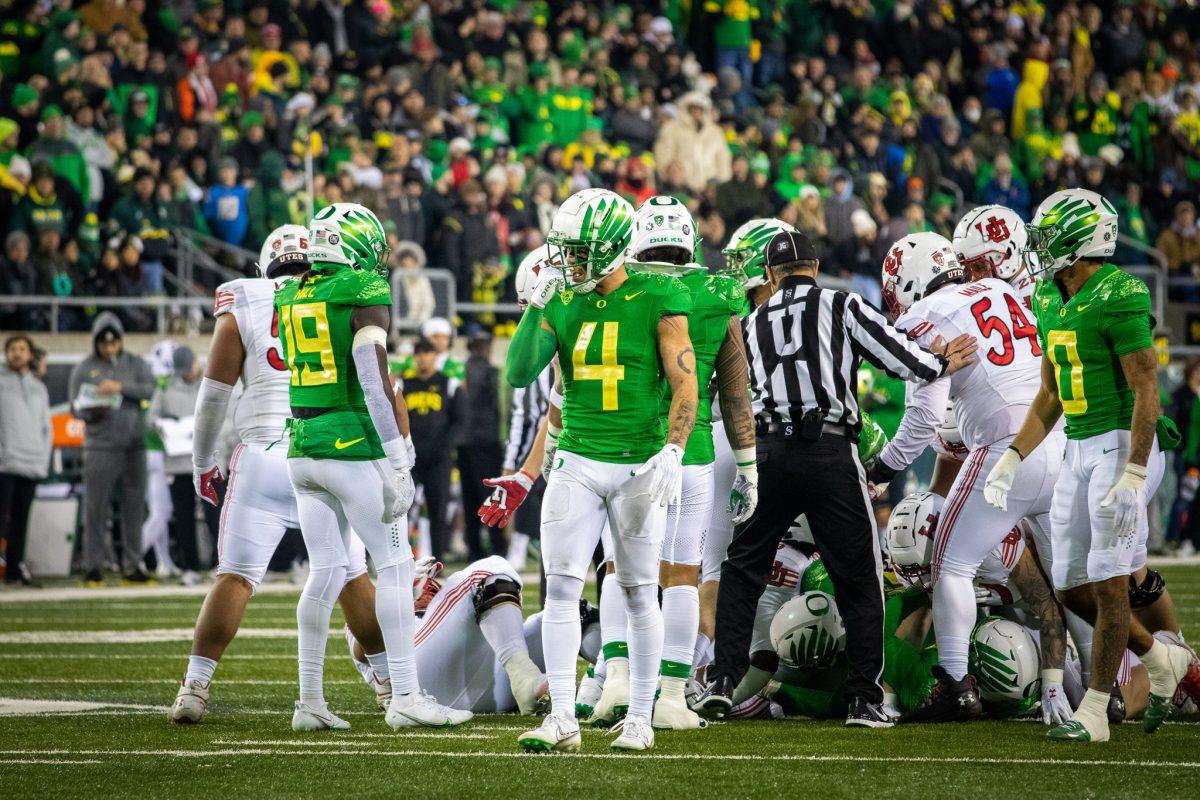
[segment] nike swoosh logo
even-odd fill
[[[644,293],[644,289],[643,291],[639,291],[632,294],[625,294],[625,300],[629,301]]]
[[[348,448],[365,440],[365,437],[360,437],[347,442],[342,442],[339,437],[334,443],[335,449],[340,450]]]
[[[1081,312],[1085,310],[1090,307],[1090,304],[1084,304],[1076,307],[1076,311]]]
[[[1115,448],[1105,449],[1102,450],[1102,454],[1107,454],[1115,451],[1120,448],[1113,447]]]

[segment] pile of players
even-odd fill
[[[523,622],[521,577],[499,556],[477,562],[441,583],[438,564],[412,561],[405,518],[414,497],[406,410],[386,379],[387,245],[379,220],[363,206],[335,203],[304,228],[280,228],[262,246],[261,277],[224,284],[217,293],[218,320],[196,416],[195,481],[202,498],[216,501],[215,438],[240,381],[235,420],[242,443],[232,458],[221,523],[219,576],[198,619],[192,656],[170,717],[177,722],[198,722],[207,708],[214,670],[285,528],[302,528],[311,568],[298,608],[300,696],[292,722],[297,731],[349,727],[325,705],[320,680],[332,604],[342,604],[351,654],[392,727],[458,725],[476,712],[550,710],[541,725],[518,738],[526,751],[578,750],[580,722],[615,727],[617,752],[652,749],[655,729],[699,729],[706,723],[688,704],[712,656],[718,573],[735,525],[751,517],[757,501],[754,418],[740,318],[771,295],[763,267],[765,246],[787,224],[759,218],[736,230],[715,275],[695,262],[698,240],[687,208],[673,197],[654,196],[636,210],[613,192],[591,188],[570,197],[557,212],[547,245],[523,260],[516,277],[524,314],[509,351],[506,375],[516,388],[542,381],[554,386],[535,442],[519,472],[489,482],[497,488],[480,511],[489,524],[504,525],[527,498],[541,496],[540,529],[516,533],[540,536],[546,595],[543,611]],[[1177,707],[1193,710],[1200,669],[1178,630],[1163,579],[1145,566],[1146,503],[1157,487],[1174,428],[1158,415],[1147,288],[1103,259],[1115,249],[1117,217],[1110,203],[1090,191],[1068,190],[1048,197],[1029,226],[1001,206],[976,209],[961,220],[952,243],[932,233],[912,234],[895,243],[883,264],[884,296],[897,325],[923,344],[969,332],[981,341],[978,364],[908,392],[906,415],[893,442],[866,420],[858,447],[871,480],[881,485],[932,445],[939,453],[933,487],[898,504],[881,543],[889,561],[884,681],[891,712],[902,722],[935,722],[1040,711],[1054,739],[1103,741],[1110,721],[1141,711],[1151,732]],[[716,716],[841,715],[841,629],[834,592],[800,519],[784,543],[759,606],[750,666],[728,709],[705,709]],[[582,602],[584,580],[599,561],[600,609]],[[595,664],[576,686],[579,656]],[[378,573],[374,586],[366,575],[366,552]]]

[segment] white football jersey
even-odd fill
[[[1029,272],[1027,267],[1008,282],[1013,291],[1019,296],[1027,309],[1032,309],[1032,298],[1036,285],[1036,281]]]
[[[278,336],[278,324],[273,304],[276,281],[264,278],[249,278],[230,281],[218,287],[215,300],[214,315],[234,314],[245,353],[241,377],[244,391],[234,411],[234,422],[240,441],[247,444],[270,444],[286,437],[286,420],[291,416],[289,400],[290,375]]]
[[[940,336],[946,343],[963,333],[975,336],[979,344],[976,361],[949,377],[926,384],[909,384],[906,394],[906,412],[899,429],[880,457],[893,469],[908,466],[935,438],[949,399],[953,405],[962,442],[970,451],[1016,434],[1040,385],[1041,355],[1034,318],[1019,295],[1005,282],[992,278],[970,283],[947,286],[918,301],[895,324],[926,349]]]

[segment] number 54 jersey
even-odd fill
[[[916,302],[895,324],[923,347],[930,347],[939,336],[947,342],[963,333],[975,336],[979,344],[976,361],[952,375],[948,381],[939,381],[920,392],[922,401],[939,420],[945,411],[947,397],[953,403],[963,443],[971,450],[997,442],[1018,432],[1039,387],[1042,351],[1033,319],[1021,297],[1006,282],[990,278],[974,282],[946,287]]]
[[[288,396],[289,378],[287,365],[284,361],[278,334],[278,317],[274,308],[275,281],[264,278],[248,278],[227,282],[217,288],[213,316],[232,315],[236,321],[244,352],[242,371],[243,392],[234,410],[234,422],[239,441],[245,444],[269,445],[283,437],[290,411]]]

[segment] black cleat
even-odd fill
[[[922,723],[962,722],[978,719],[983,715],[983,709],[978,694],[975,689],[973,677],[969,675],[958,681],[951,678],[939,664],[932,667],[932,673],[937,682],[930,695],[922,705],[915,709],[902,715],[898,721],[903,724]]]
[[[1114,683],[1107,706],[1107,716],[1110,725],[1118,725],[1122,724],[1126,716],[1126,708],[1121,689],[1119,683]]]
[[[151,585],[157,583],[144,570],[139,567],[124,574],[122,579],[125,583]]]
[[[849,704],[845,725],[852,727],[891,728],[896,720],[884,711],[881,704],[870,702],[860,697],[854,697]]]
[[[693,710],[702,716],[711,719],[719,719],[725,716],[732,708],[732,697],[734,686],[731,678],[725,675],[717,674],[706,686],[696,700]]]

